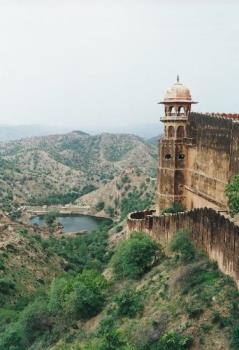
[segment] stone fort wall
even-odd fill
[[[197,248],[206,252],[210,259],[217,261],[219,267],[222,272],[231,276],[235,281],[239,288],[239,227],[228,218],[210,208],[198,208],[186,212],[174,214],[170,214],[155,216],[153,211],[137,212],[129,214],[127,225],[129,234],[133,231],[144,231],[166,248],[175,232],[181,229],[185,229],[189,232],[189,236]]]
[[[185,142],[187,146],[187,162],[185,165],[185,204],[187,209],[191,209],[199,207],[207,207],[225,209],[227,208],[227,200],[225,194],[225,186],[230,180],[232,176],[239,173],[239,147],[238,143],[239,137],[239,123],[235,119],[224,116],[206,115],[192,112],[189,116],[187,126],[187,137]]]

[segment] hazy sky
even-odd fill
[[[35,124],[64,125],[74,128],[102,128],[140,123],[158,122],[163,108],[156,104],[164,95],[166,89],[174,82],[178,73],[183,83],[190,88],[194,99],[200,101],[195,110],[208,111],[239,112],[239,1],[221,0],[195,1],[175,0],[40,0],[0,0],[0,123],[15,124]]]

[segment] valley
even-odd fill
[[[136,188],[142,193],[147,193],[148,198],[153,202],[156,171],[156,158],[157,152],[155,146],[136,136],[123,134],[104,134],[92,136],[77,130],[69,134],[38,137],[14,141],[0,145],[0,196],[2,209],[11,213],[23,206],[39,206],[64,205],[75,203],[79,206],[90,206],[90,215],[101,211],[103,215],[118,216],[121,211],[121,201]]]

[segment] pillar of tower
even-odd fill
[[[188,117],[193,103],[190,92],[185,86],[181,84],[177,76],[177,81],[171,88],[167,90],[164,100],[160,103],[164,105],[164,116],[160,119],[164,124],[164,134],[159,143],[159,157],[158,176],[157,199],[157,213],[160,214],[165,209],[172,206],[175,203],[180,203],[184,206],[185,199],[184,195],[185,175],[187,161],[186,128]]]

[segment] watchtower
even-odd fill
[[[179,203],[184,204],[184,194],[185,172],[187,161],[187,149],[185,141],[186,137],[186,127],[189,114],[191,111],[191,106],[197,102],[192,101],[190,90],[183,85],[179,80],[179,76],[177,76],[177,81],[172,87],[167,90],[164,100],[159,103],[164,105],[164,116],[160,119],[164,124],[164,135],[159,142],[159,166],[158,171],[157,210],[158,214],[164,209],[171,206],[174,203]]]

